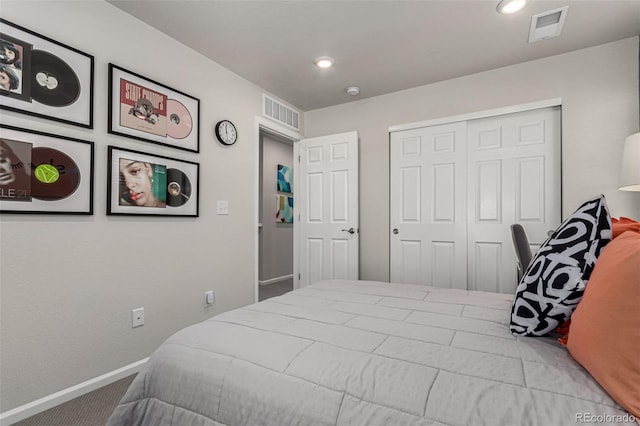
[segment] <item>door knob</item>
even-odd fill
[[[348,232],[350,234],[355,234],[355,232],[356,232],[354,228],[353,227],[348,229],[343,229],[340,231]]]
[[[394,228],[392,232],[397,235],[399,232],[400,231],[396,228]]]

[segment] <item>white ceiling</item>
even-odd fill
[[[519,14],[507,16],[496,13],[497,0],[348,1],[304,0],[293,1],[197,0],[107,0],[112,4],[185,44],[303,111],[307,111],[401,90],[627,38],[640,34],[640,0],[532,0]],[[532,15],[567,5],[569,10],[561,36],[527,44]],[[336,59],[335,68],[320,70],[312,63],[315,58],[324,54]],[[351,85],[359,86],[362,93],[357,97],[350,97],[344,89]]]

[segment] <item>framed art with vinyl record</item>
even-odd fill
[[[0,108],[86,128],[93,128],[93,91],[94,57],[74,48],[0,18]]]
[[[80,214],[89,215],[93,214],[93,178],[94,146],[93,142],[0,124],[0,213],[19,213]]]
[[[184,150],[195,152],[199,152],[199,99],[112,64],[109,64],[109,81],[108,132],[114,134]]]
[[[195,163],[147,153],[109,146],[108,150],[107,181],[107,215],[181,216],[192,217],[199,217],[199,164]]]

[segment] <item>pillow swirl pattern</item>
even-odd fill
[[[604,247],[612,238],[612,222],[603,194],[582,204],[572,215],[568,217],[542,245],[526,270],[517,288],[511,314],[510,331],[516,335],[541,336],[550,332],[569,318],[580,301],[598,256]]]

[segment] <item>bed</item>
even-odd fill
[[[221,314],[174,334],[155,351],[109,419],[108,425],[494,425],[563,425],[581,423],[629,424],[629,416],[568,353],[553,337],[517,337],[508,332],[513,295],[365,281],[330,280],[321,282],[272,299]]]

